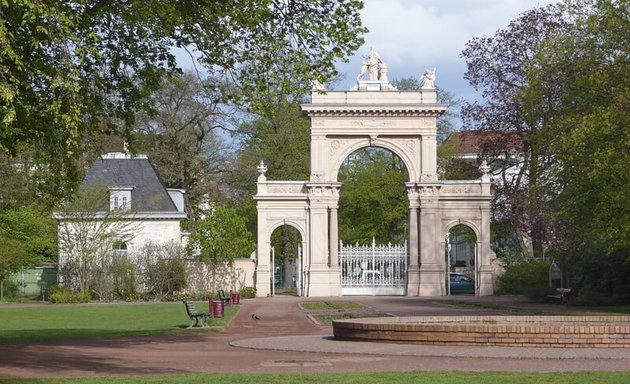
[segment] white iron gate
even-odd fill
[[[407,263],[407,244],[401,245],[376,245],[374,238],[371,245],[345,245],[340,241],[339,259],[341,268],[341,295],[406,295]]]

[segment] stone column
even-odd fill
[[[329,209],[329,221],[330,219],[329,228],[329,246],[330,262],[330,266],[334,268],[339,268],[338,251],[338,221],[337,212],[338,208],[335,206]]]
[[[420,185],[420,213],[419,217],[420,237],[419,241],[420,245],[420,277],[419,296],[437,296],[444,295],[444,288],[445,284],[444,273],[444,256],[439,254],[439,243],[442,237],[441,228],[441,212],[439,206],[439,193],[440,185],[430,184]]]
[[[419,237],[418,218],[419,208],[418,193],[416,185],[411,183],[407,185],[407,189],[409,201],[409,262],[407,270],[407,296],[418,296],[420,280],[419,257]]]
[[[487,202],[485,207],[481,208],[481,238],[478,240],[479,244],[477,248],[479,251],[478,257],[479,265],[475,267],[478,268],[479,288],[478,294],[481,296],[493,294],[492,259],[496,257],[490,246],[490,209],[490,202]]]
[[[309,276],[309,284],[308,291],[310,296],[338,296],[340,293],[340,288],[339,269],[337,265],[332,265],[332,256],[330,252],[332,245],[328,244],[331,240],[330,236],[330,224],[332,224],[329,215],[329,206],[335,206],[338,198],[339,183],[307,183],[309,199],[309,214],[310,218],[309,225],[309,238],[311,262],[308,272]]]
[[[255,284],[258,296],[262,297],[271,296],[271,280],[272,276],[270,273],[270,256],[271,248],[269,240],[271,234],[266,230],[267,226],[267,218],[268,212],[263,209],[258,209],[258,229],[259,227],[256,255],[256,265]],[[260,228],[265,228],[265,230],[260,230]]]

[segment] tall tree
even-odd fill
[[[226,146],[217,131],[226,130],[229,117],[228,106],[218,103],[213,80],[208,78],[204,79],[193,73],[185,73],[172,79],[150,97],[155,113],[140,113],[137,117],[135,126],[138,133],[132,137],[135,150],[147,154],[156,165],[162,178],[169,187],[186,189],[185,200],[186,211],[194,217],[198,217],[204,203],[216,200],[216,188],[211,188],[216,181],[217,174],[225,170],[226,164]]]
[[[273,91],[285,93],[302,88],[315,78],[323,82],[336,74],[334,65],[337,60],[344,60],[364,42],[360,36],[365,32],[359,19],[360,1],[322,1],[246,0],[165,2],[157,0],[108,1],[94,0],[44,2],[27,0],[0,2],[0,150],[14,157],[21,145],[34,148],[39,155],[39,165],[49,167],[51,178],[57,177],[62,184],[55,194],[63,196],[80,178],[76,160],[86,142],[97,133],[120,131],[125,135],[129,134],[136,111],[147,107],[146,98],[150,92],[158,88],[164,73],[176,71],[175,47],[196,51],[200,64],[212,77],[229,80],[240,92],[222,92],[222,98],[239,100],[256,109],[261,96]]]
[[[187,245],[187,252],[208,265],[211,274],[212,284],[216,283],[216,271],[223,266],[231,267],[235,258],[248,258],[255,247],[251,233],[247,229],[245,220],[233,207],[223,206],[218,206],[206,217],[196,222]]]
[[[561,7],[572,23],[572,33],[547,39],[538,52],[535,61],[526,68],[530,86],[521,93],[521,97],[531,109],[540,104],[534,101],[544,97],[554,108],[544,140],[550,143],[558,161],[554,174],[556,178],[556,190],[559,196],[556,216],[565,229],[554,246],[576,253],[601,250],[604,254],[627,253],[630,249],[630,206],[630,171],[627,166],[630,162],[630,78],[630,44],[627,33],[630,28],[630,7],[627,1],[569,0]]]
[[[252,115],[252,119],[243,123],[237,128],[237,135],[240,139],[240,147],[236,154],[236,159],[222,179],[227,187],[226,192],[242,214],[247,220],[249,230],[256,234],[256,212],[255,201],[251,198],[255,193],[257,175],[256,168],[262,159],[268,167],[267,176],[269,180],[308,180],[310,173],[310,127],[309,120],[302,115],[300,109],[300,97],[278,99],[267,104],[267,112]]]
[[[493,151],[506,149],[506,141],[515,135],[522,140],[521,156],[504,158],[502,173],[511,177],[504,177],[504,183],[500,184],[495,203],[498,218],[507,218],[513,223],[522,239],[532,239],[534,257],[543,255],[543,245],[547,239],[548,207],[553,191],[546,188],[549,169],[554,163],[555,159],[549,151],[548,144],[543,135],[553,112],[552,101],[543,94],[534,107],[524,100],[521,93],[529,84],[528,68],[534,66],[536,55],[543,43],[549,39],[566,34],[569,26],[555,6],[528,10],[509,24],[507,28],[498,30],[493,37],[474,38],[468,42],[461,56],[468,62],[465,77],[475,89],[481,91],[484,101],[463,104],[462,113],[464,128],[494,133],[485,136],[491,141],[482,146],[488,150],[485,154],[488,158],[499,158]],[[528,247],[523,243],[522,250],[528,254]]]

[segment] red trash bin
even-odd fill
[[[240,294],[236,293],[230,293],[230,297],[232,305],[233,304],[239,304],[240,302]]]
[[[219,300],[220,301],[214,301],[212,302],[213,312],[214,317],[224,317],[224,305],[223,301]]]

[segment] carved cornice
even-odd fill
[[[309,116],[333,116],[346,117],[369,116],[385,116],[389,117],[404,116],[432,116],[434,117],[442,115],[447,109],[446,105],[440,104],[399,105],[398,106],[386,105],[376,105],[372,104],[356,105],[321,104],[304,104],[302,108],[303,113]]]

